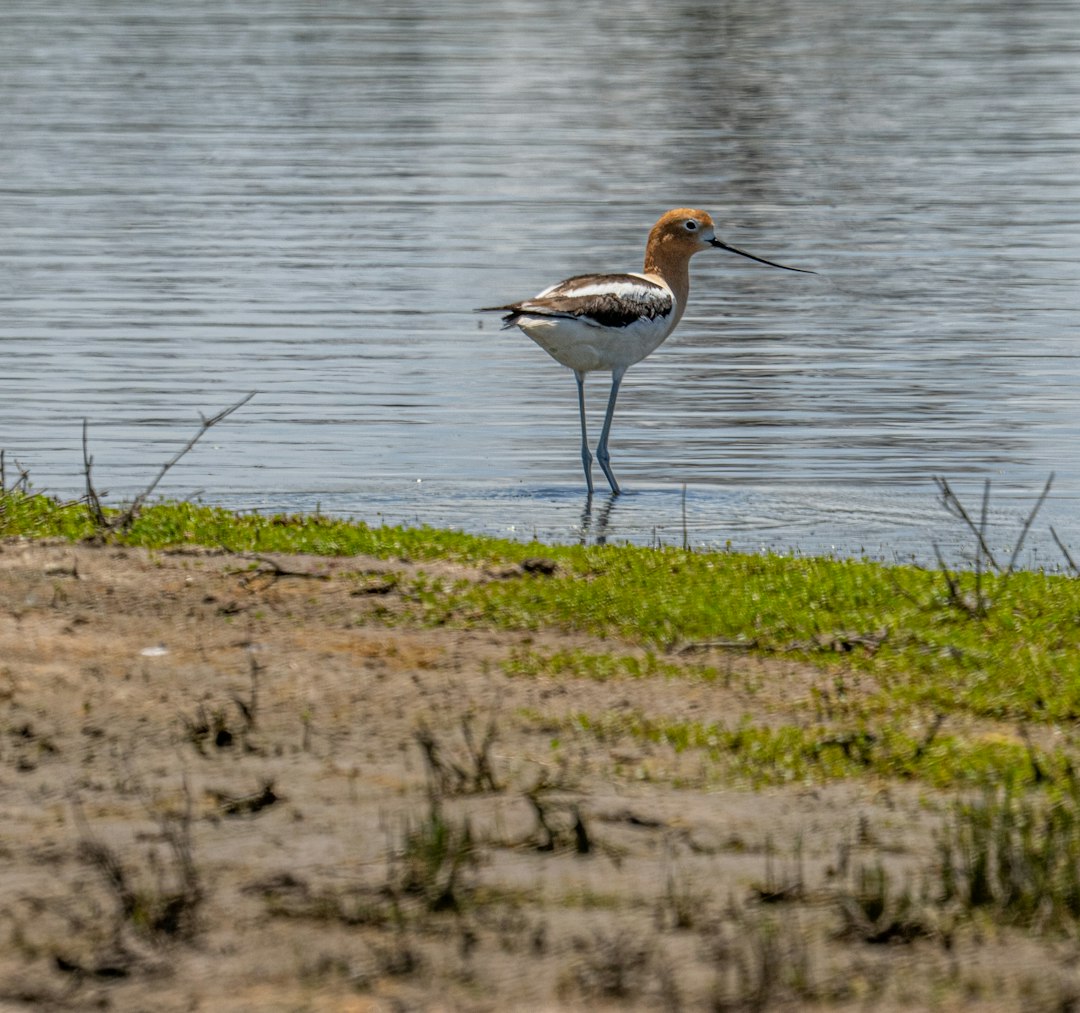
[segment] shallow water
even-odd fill
[[[1073,3],[753,3],[447,2],[142,2],[135,10],[103,0],[63,0],[0,9],[0,446],[30,470],[36,486],[69,496],[82,491],[80,427],[87,418],[98,484],[116,499],[139,490],[207,415],[255,390],[259,394],[173,469],[160,491],[254,509],[314,509],[511,535],[714,544],[925,558],[936,540],[956,555],[970,539],[936,502],[930,476],[946,475],[974,506],[985,478],[993,480],[994,536],[1008,546],[1051,469],[1057,480],[1025,561],[1061,562],[1047,525],[1080,548],[1077,390],[1080,386],[1080,23]],[[778,272],[720,252],[696,257],[690,310],[668,344],[627,374],[613,432],[613,465],[629,495],[585,513],[573,377],[523,336],[473,309],[527,295],[570,273],[639,268],[645,233],[660,212],[681,203],[709,208],[729,243],[820,275]],[[599,374],[588,387],[596,433],[607,391]]]

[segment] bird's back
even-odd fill
[[[671,290],[660,280],[637,274],[577,275],[549,287],[533,298],[493,309],[506,310],[504,326],[517,326],[563,365],[585,372],[626,367],[645,357],[659,345],[670,332],[676,320],[676,304]]]

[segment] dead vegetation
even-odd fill
[[[196,863],[192,845],[192,801],[186,783],[183,788],[184,806],[179,810],[149,811],[156,826],[155,837],[165,848],[149,847],[142,868],[126,863],[116,848],[104,842],[91,828],[77,798],[73,804],[80,835],[77,847],[78,857],[98,873],[115,905],[114,922],[111,933],[118,942],[128,928],[157,944],[172,940],[191,942],[200,932],[200,913],[205,897],[205,888]]]
[[[126,531],[138,517],[142,509],[167,473],[216,425],[223,421],[254,398],[257,392],[253,391],[238,401],[210,417],[200,414],[201,424],[196,432],[169,460],[165,462],[143,490],[138,493],[128,505],[113,513],[107,512],[103,504],[104,493],[96,489],[93,478],[93,458],[89,450],[88,431],[89,421],[84,418],[82,429],[83,471],[85,487],[84,500],[88,507],[100,538],[105,539],[110,533]]]

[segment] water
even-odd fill
[[[971,541],[936,501],[930,476],[946,475],[975,509],[984,479],[992,479],[994,538],[1007,547],[1051,469],[1055,491],[1031,532],[1027,562],[1060,563],[1047,526],[1080,549],[1078,434],[1080,375],[1080,26],[1073,2],[724,2],[453,0],[444,4],[355,2],[58,0],[0,8],[0,446],[29,469],[36,486],[67,496],[82,492],[81,423],[86,418],[98,485],[115,500],[138,492],[206,415],[259,391],[171,472],[160,491],[243,508],[323,511],[510,535],[760,547],[926,558],[936,540],[955,556]],[[581,271],[639,269],[645,233],[661,211],[683,203],[711,210],[726,241],[762,256],[821,272],[817,278],[768,269],[717,251],[696,257],[691,305],[676,335],[626,377],[612,436],[613,463],[628,496],[584,510],[573,377],[521,334],[475,312]],[[594,434],[607,393],[604,377],[589,384]]]

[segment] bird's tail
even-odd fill
[[[507,329],[513,326],[520,314],[521,310],[520,304],[509,304],[500,306],[476,308],[475,312],[501,312],[505,313],[502,319],[502,329]]]

